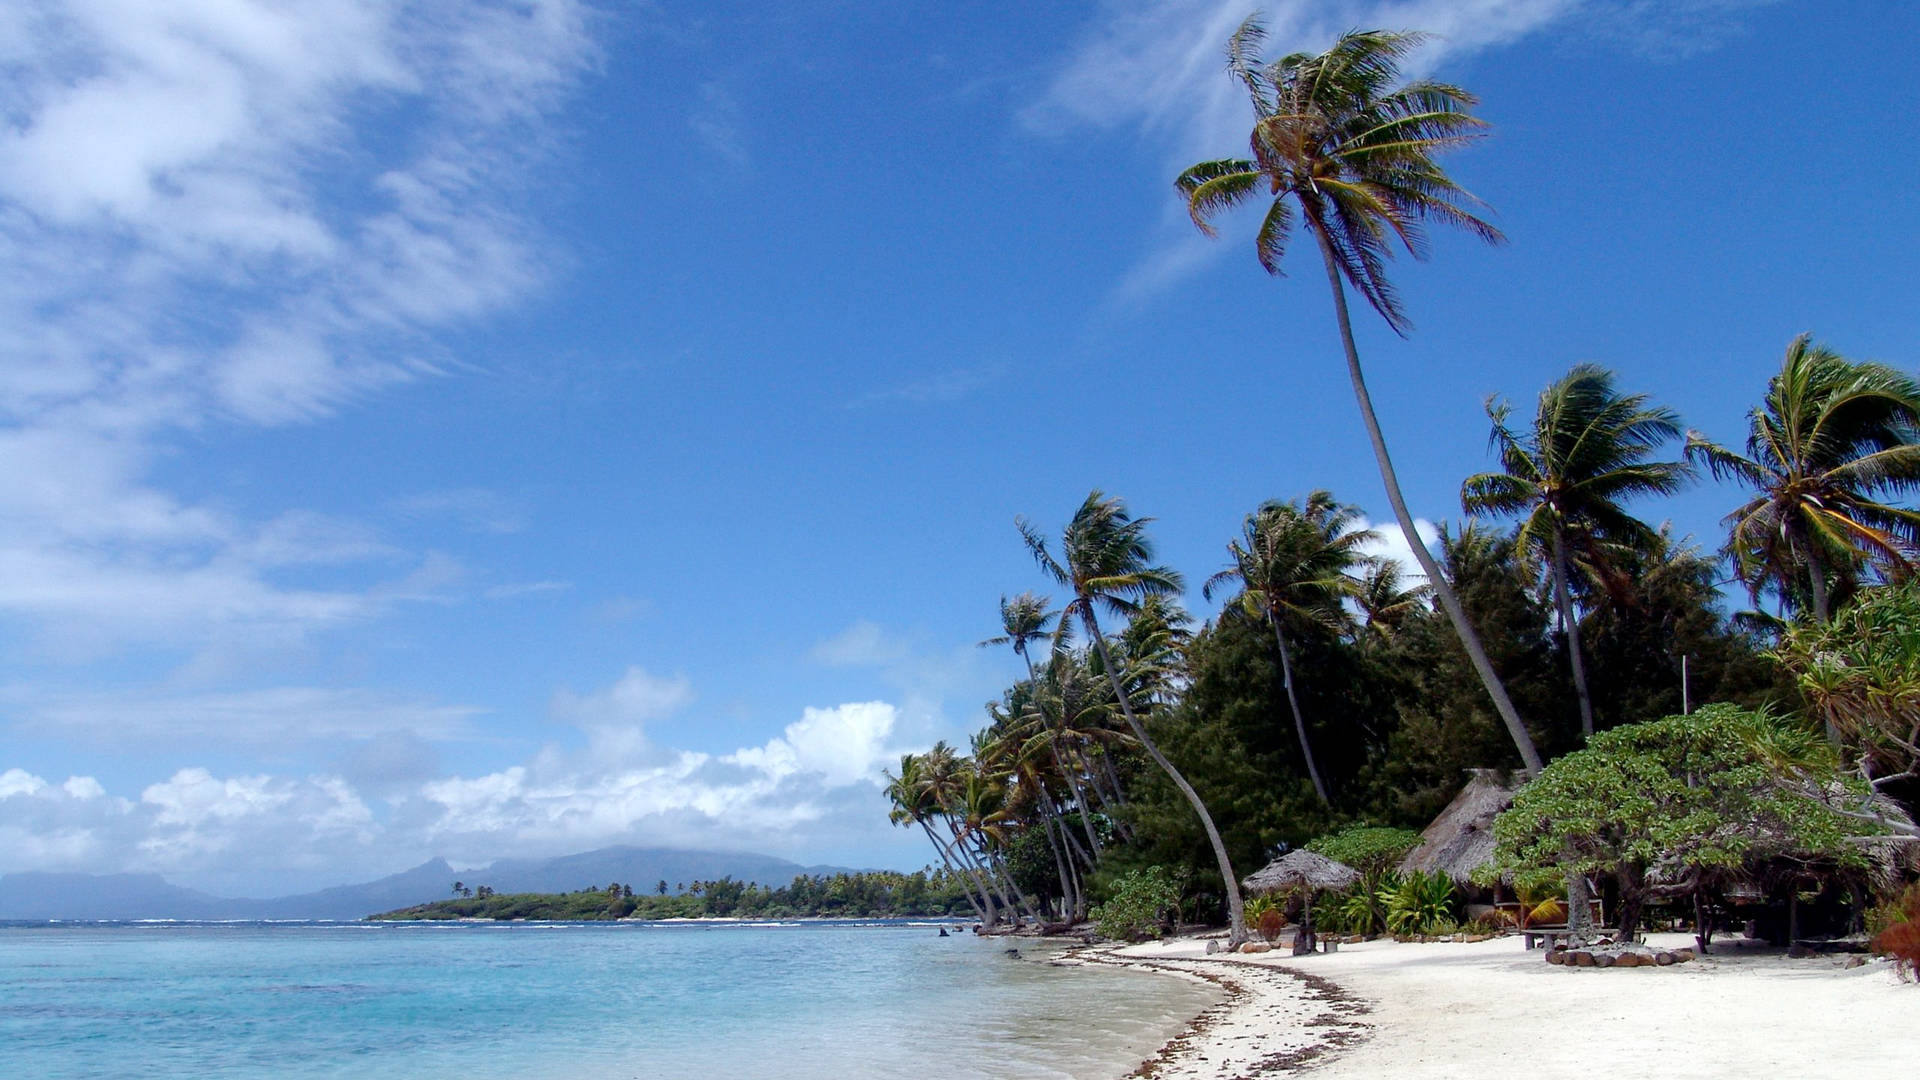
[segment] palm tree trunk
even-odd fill
[[[1812,593],[1813,614],[1816,625],[1824,626],[1828,623],[1830,616],[1829,606],[1830,602],[1829,590],[1826,578],[1824,561],[1820,556],[1816,541],[1810,537],[1805,537],[1810,585]],[[1841,743],[1841,733],[1836,723],[1830,717],[1825,724],[1825,733],[1830,744],[1837,748]]]
[[[1042,813],[1042,823],[1056,867],[1056,871],[1061,890],[1061,901],[1063,910],[1070,910],[1074,901],[1072,884],[1068,870],[1067,860],[1062,851],[1062,845],[1055,833],[1056,824],[1063,835],[1067,830],[1064,821],[1057,819],[1051,812],[1052,802],[1050,796],[1046,801],[1049,810]]]
[[[1076,802],[1081,808],[1081,822],[1085,829],[1088,840],[1097,857],[1102,851],[1086,811],[1087,804],[1075,772],[1067,769],[1060,756],[1057,745],[1050,738],[1049,749],[1056,766],[1066,777],[1074,793]],[[1030,657],[1023,647],[1018,650],[1029,672],[1028,685],[1035,698],[1035,705],[1040,708],[1042,722],[1051,726],[1047,719],[1044,706],[1039,703],[1037,677]]]
[[[925,818],[919,818],[919,822],[950,872],[960,875],[953,859],[947,849],[940,841]],[[971,886],[963,876],[962,883],[966,898],[978,917],[985,923],[991,923],[990,919],[975,896]]]
[[[1553,578],[1556,607],[1567,639],[1572,675],[1579,707],[1583,739],[1590,739],[1594,732],[1593,712],[1583,656],[1578,622],[1572,609],[1568,579],[1568,569],[1563,530],[1556,522],[1553,533]]]
[[[1313,787],[1322,803],[1330,805],[1329,793],[1319,771],[1311,747],[1303,715],[1296,696],[1289,648],[1278,618],[1273,611],[1268,610],[1268,619],[1273,629],[1282,663],[1283,683],[1292,714],[1298,738]]]
[[[986,909],[987,925],[991,926],[997,923],[998,912],[991,880],[980,866],[972,851],[966,846],[959,827],[949,818],[946,823],[953,838],[950,847],[960,864],[964,867],[979,889]],[[1007,910],[1012,911],[1012,904],[1002,904]]]
[[[1222,876],[1229,908],[1229,946],[1236,948],[1248,939],[1243,904],[1238,882],[1220,834],[1204,803],[1187,780],[1157,746],[1133,712],[1104,638],[1087,598],[1082,596],[1082,617],[1096,646],[1120,705],[1124,717],[1140,745],[1175,784],[1200,818]]]
[[[1305,218],[1320,247],[1330,283],[1349,376],[1393,512],[1415,558],[1419,562],[1514,743],[1529,777],[1537,776],[1543,766],[1537,750],[1443,571],[1419,538],[1413,518],[1407,508],[1389,453],[1371,402],[1353,338],[1350,316],[1338,264],[1331,243],[1311,212]]]

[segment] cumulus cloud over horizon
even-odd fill
[[[585,746],[547,743],[522,762],[478,775],[342,775],[350,769],[299,776],[247,773],[221,775],[204,766],[183,767],[131,797],[111,793],[92,776],[72,776],[60,783],[16,767],[0,771],[0,874],[19,871],[155,872],[202,886],[257,893],[275,880],[335,883],[374,877],[365,867],[412,865],[438,855],[468,866],[503,857],[557,855],[618,843],[788,851],[815,850],[839,837],[885,834],[879,789],[884,764],[908,747],[895,744],[897,709],[883,700],[809,709],[771,740],[721,756],[660,746],[647,739],[645,724],[674,714],[694,700],[685,679],[655,677],[636,665],[598,692],[555,694],[554,719],[583,732]]]

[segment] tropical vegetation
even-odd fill
[[[1462,518],[1422,543],[1398,484],[1354,342],[1349,289],[1402,335],[1411,325],[1385,270],[1396,249],[1423,257],[1430,223],[1502,239],[1436,157],[1484,134],[1465,89],[1398,73],[1421,36],[1362,30],[1322,52],[1262,60],[1263,27],[1249,19],[1228,42],[1228,67],[1254,108],[1248,156],[1195,164],[1176,183],[1195,224],[1210,235],[1226,210],[1261,203],[1255,254],[1276,275],[1297,232],[1311,236],[1325,268],[1347,372],[1411,566],[1385,557],[1362,507],[1307,483],[1251,507],[1200,592],[1219,612],[1199,621],[1184,608],[1185,576],[1156,559],[1150,524],[1116,496],[1092,490],[1054,535],[1021,516],[1015,526],[1043,589],[1004,593],[983,646],[1010,649],[1014,667],[965,751],[944,743],[902,758],[886,785],[893,823],[924,835],[959,906],[988,926],[1095,927],[1116,938],[1149,936],[1187,916],[1227,924],[1232,942],[1285,918],[1286,897],[1241,898],[1238,875],[1302,845],[1355,868],[1359,883],[1314,905],[1323,924],[1348,933],[1445,933],[1469,914],[1453,877],[1401,870],[1401,859],[1472,768],[1500,770],[1527,781],[1499,822],[1492,877],[1519,899],[1518,923],[1585,917],[1589,881],[1600,881],[1629,934],[1651,904],[1689,906],[1703,939],[1711,933],[1710,906],[1735,882],[1795,898],[1809,877],[1843,885],[1855,922],[1916,866],[1912,812],[1920,780],[1920,514],[1902,502],[1920,485],[1920,383],[1888,365],[1850,360],[1802,335],[1755,398],[1743,454],[1728,449],[1596,363],[1576,364],[1546,386],[1529,416],[1489,399],[1491,467],[1461,481]],[[1700,477],[1741,485],[1723,538],[1701,545],[1661,523],[1660,502]],[[1740,583],[1753,609],[1730,612],[1720,590]]]
[[[457,888],[453,898],[368,916],[377,921],[438,921],[460,919],[569,921],[632,919],[836,917],[845,918],[946,917],[969,914],[963,881],[945,869],[927,869],[910,873],[879,871],[800,876],[784,886],[773,887],[726,878],[692,882],[678,892],[635,890],[631,885],[617,882],[566,893],[497,893],[487,886]]]

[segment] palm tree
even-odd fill
[[[1920,514],[1879,500],[1920,490],[1920,382],[1883,364],[1849,361],[1803,334],[1789,344],[1780,373],[1771,379],[1763,405],[1751,411],[1745,456],[1724,448],[1695,431],[1687,433],[1688,458],[1705,464],[1717,480],[1734,479],[1753,489],[1756,495],[1725,518],[1735,573],[1755,599],[1770,585],[1786,606],[1811,615],[1815,624],[1826,624],[1837,601],[1855,588],[1869,565],[1886,574],[1903,575],[1913,571],[1920,534]]]
[[[1567,647],[1584,737],[1594,734],[1591,698],[1569,582],[1572,549],[1577,543],[1590,566],[1604,561],[1605,543],[1645,546],[1654,539],[1654,531],[1620,507],[1622,501],[1644,494],[1672,495],[1689,475],[1686,463],[1648,461],[1659,446],[1681,435],[1680,419],[1672,410],[1649,404],[1646,395],[1619,393],[1612,372],[1593,364],[1580,364],[1542,391],[1531,431],[1517,432],[1508,423],[1512,408],[1507,403],[1488,401],[1491,438],[1503,471],[1477,474],[1463,482],[1461,499],[1465,512],[1520,517],[1517,536],[1523,552],[1544,557]]]
[[[1362,630],[1365,635],[1377,635],[1382,638],[1390,637],[1396,628],[1414,613],[1424,610],[1432,589],[1427,585],[1405,586],[1400,563],[1386,558],[1373,558],[1361,575],[1354,602],[1362,618]]]
[[[919,824],[943,861],[962,881],[968,901],[985,925],[993,925],[996,920],[992,899],[972,868],[960,863],[949,844],[942,841],[932,828],[932,819],[944,813],[934,771],[928,767],[935,754],[924,755],[902,754],[899,775],[884,774],[888,782],[885,792],[894,805],[888,819],[894,825]],[[952,757],[942,742],[935,747],[936,752],[944,751],[947,759]],[[676,891],[685,891],[682,884]],[[981,896],[974,895],[977,887]]]
[[[1000,603],[1003,634],[978,643],[982,648],[1010,644],[1026,666],[1033,705],[1045,715],[1045,704],[1038,692],[1038,681],[1029,648],[1034,642],[1046,637],[1058,613],[1049,610],[1050,598],[1026,592],[1012,598],[1002,597]],[[1087,803],[1081,788],[1077,771],[1069,769],[1060,755],[1058,744],[1050,740],[1048,745],[1054,756],[1056,767],[1067,777],[1077,803],[1085,810]],[[1081,817],[1088,841],[1097,857],[1100,853],[1099,841],[1087,816],[1084,812]]]
[[[1343,633],[1353,622],[1344,602],[1359,591],[1351,572],[1366,560],[1357,548],[1377,538],[1374,532],[1354,528],[1361,515],[1356,508],[1337,503],[1327,490],[1314,490],[1303,507],[1293,502],[1268,501],[1244,520],[1242,537],[1228,544],[1235,565],[1212,576],[1203,586],[1203,595],[1211,598],[1214,588],[1235,581],[1243,588],[1236,601],[1247,615],[1264,619],[1271,627],[1281,661],[1283,684],[1311,783],[1323,804],[1332,800],[1315,758],[1296,691],[1286,624]]]
[[[1176,570],[1152,564],[1153,547],[1144,530],[1151,519],[1133,519],[1121,501],[1093,490],[1064,529],[1059,560],[1049,552],[1047,542],[1023,517],[1015,522],[1027,546],[1042,570],[1075,596],[1059,615],[1062,626],[1077,617],[1094,645],[1126,721],[1140,747],[1164,771],[1195,810],[1214,852],[1228,901],[1231,945],[1236,946],[1247,939],[1242,897],[1229,857],[1214,821],[1195,789],[1151,739],[1133,708],[1111,650],[1100,627],[1096,609],[1103,607],[1117,616],[1132,616],[1143,598],[1180,592],[1184,583]]]
[[[1393,512],[1531,775],[1542,768],[1538,752],[1440,566],[1418,537],[1375,413],[1355,346],[1345,290],[1349,283],[1398,334],[1410,327],[1385,268],[1396,241],[1417,259],[1426,255],[1426,222],[1458,226],[1492,244],[1504,240],[1500,231],[1469,209],[1478,203],[1435,162],[1434,153],[1471,141],[1486,125],[1467,111],[1477,100],[1459,87],[1421,79],[1395,88],[1401,61],[1427,38],[1423,34],[1380,31],[1350,31],[1322,54],[1295,53],[1263,66],[1256,55],[1266,35],[1257,17],[1249,17],[1229,39],[1228,68],[1249,92],[1256,117],[1251,137],[1252,158],[1211,160],[1191,167],[1175,181],[1198,228],[1214,236],[1210,218],[1223,210],[1263,197],[1272,199],[1256,238],[1256,252],[1264,269],[1277,276],[1297,217],[1318,244],[1331,289],[1348,374]]]

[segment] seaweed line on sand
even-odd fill
[[[1070,949],[1053,962],[1131,967],[1212,983],[1225,991],[1225,999],[1200,1013],[1178,1034],[1128,1075],[1133,1078],[1172,1080],[1219,1077],[1246,1078],[1289,1075],[1305,1071],[1362,1042],[1373,1032],[1371,1026],[1360,1019],[1371,1007],[1328,978],[1281,966],[1222,958],[1203,960],[1161,960],[1117,956],[1111,945]],[[1239,1042],[1252,1040],[1253,1058],[1225,1060],[1229,1051],[1240,1052]],[[1264,982],[1269,990],[1256,989],[1255,982]],[[1282,989],[1283,978],[1292,982]]]

